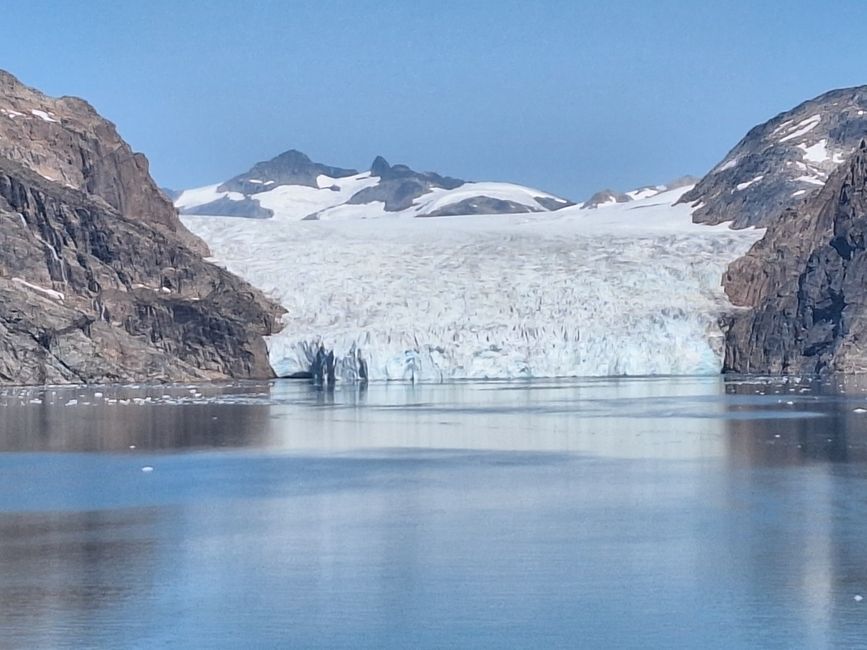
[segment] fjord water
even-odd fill
[[[325,392],[294,382],[191,386],[7,389],[0,394],[0,647],[726,647],[852,647],[867,642],[867,542],[867,412],[865,385],[849,380],[732,380],[704,377],[612,379],[425,385],[376,385]]]

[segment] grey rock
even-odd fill
[[[230,191],[250,195],[269,190],[280,185],[299,185],[317,188],[317,176],[324,175],[333,178],[341,178],[356,175],[356,170],[329,166],[313,162],[308,156],[297,150],[289,150],[268,161],[256,163],[250,170],[227,181],[218,187],[218,191]]]
[[[262,219],[273,217],[273,211],[262,207],[258,200],[246,196],[242,199],[236,200],[224,197],[211,202],[181,209],[181,213],[187,215],[198,215],[221,216]]]
[[[862,141],[848,162],[838,167],[817,195],[800,207],[787,209],[745,256],[732,264],[725,275],[724,284],[731,301],[742,308],[728,319],[725,370],[746,373],[792,374],[832,372],[859,373],[867,371],[867,145]]]
[[[625,203],[631,201],[630,197],[624,193],[620,193],[609,189],[604,189],[594,194],[586,201],[581,205],[582,209],[591,209],[599,207],[601,205],[608,204],[612,202],[619,203]]]
[[[417,172],[405,165],[400,164],[392,166],[381,156],[377,156],[371,166],[371,175],[381,178],[377,185],[359,191],[349,199],[348,204],[364,204],[374,202],[383,202],[386,211],[399,211],[409,208],[416,199],[435,188],[454,189],[464,184],[463,180],[442,176],[433,172]]]
[[[837,167],[850,156],[867,132],[867,85],[831,91],[806,102],[754,128],[690,191],[681,198],[681,202],[698,206],[692,216],[697,223],[716,224],[730,221],[735,228],[768,225],[788,209],[799,205],[817,193]]]
[[[555,211],[566,207],[570,207],[576,204],[570,200],[549,197],[537,196],[533,198],[544,208],[549,211]]]

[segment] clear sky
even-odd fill
[[[469,179],[518,181],[579,199],[605,186],[623,190],[709,169],[754,125],[830,88],[867,84],[867,4],[864,0],[808,2],[635,0],[518,2],[511,0],[193,1],[28,1],[3,3],[0,66],[51,95],[82,95],[115,124],[134,148],[147,154],[157,182],[176,189],[221,181],[287,149],[296,147],[323,163],[366,169],[377,153],[392,161]]]

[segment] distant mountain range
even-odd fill
[[[429,217],[478,214],[505,214],[547,212],[574,205],[571,201],[537,189],[509,183],[495,182],[471,182],[430,172],[418,172],[403,164],[390,165],[382,156],[377,157],[366,172],[316,163],[299,150],[289,150],[268,161],[256,163],[250,170],[218,184],[188,190],[175,194],[168,190],[181,214],[264,218],[277,217],[294,219],[321,220],[386,216]]]

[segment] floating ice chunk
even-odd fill
[[[858,407],[860,408],[856,408],[852,410],[854,411],[852,412],[860,414],[867,413],[867,409]]]
[[[143,466],[141,469],[141,471],[145,473],[149,473],[154,471],[154,468],[151,466]]]

